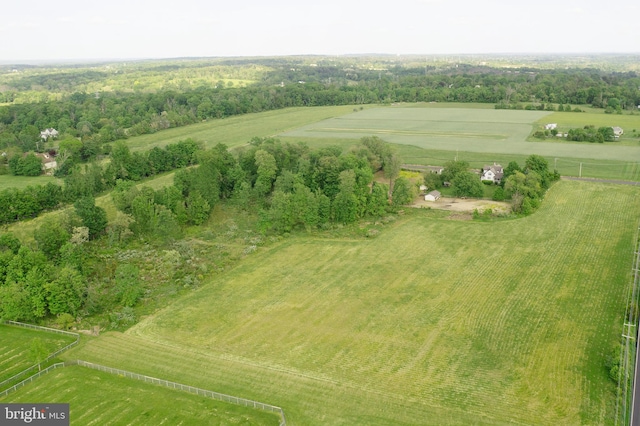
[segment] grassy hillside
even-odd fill
[[[282,406],[291,424],[501,424],[505,423],[548,424],[610,423],[614,409],[612,385],[603,364],[620,331],[640,201],[638,188],[576,182],[560,182],[552,188],[537,214],[523,219],[486,223],[447,220],[415,211],[372,240],[293,238],[268,248],[263,248],[230,271],[129,330],[127,334],[109,333],[65,355],[144,373]]]
[[[4,398],[0,398],[0,402],[26,402],[41,401],[70,404],[70,419],[72,425],[159,425],[163,424],[174,425],[182,424],[191,425],[201,424],[212,425],[278,425],[279,420],[278,416],[258,410],[215,401],[211,399],[111,374],[76,366],[55,370],[41,377],[31,384]]]

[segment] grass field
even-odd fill
[[[388,142],[431,150],[450,151],[462,151],[474,153],[495,153],[524,156],[534,154],[550,158],[556,157],[589,159],[601,161],[640,162],[640,146],[616,146],[596,144],[534,143],[526,141],[534,123],[540,120],[547,121],[550,113],[537,111],[496,110],[466,108],[407,108],[399,106],[366,110],[306,125],[281,135],[293,138],[359,139],[364,136],[377,135]]]
[[[35,362],[30,355],[30,348],[33,340],[39,338],[47,349],[48,353],[52,353],[61,348],[75,341],[75,337],[58,334],[28,329],[0,324],[0,382],[33,365]]]
[[[58,184],[62,184],[62,180],[49,176],[38,176],[34,177],[22,176],[4,175],[0,175],[0,190],[11,187],[22,189],[26,188],[28,186],[36,186],[45,185],[50,182]]]
[[[4,398],[0,398],[0,402],[33,402],[70,403],[70,425],[77,425],[210,425],[278,425],[279,417],[273,414],[225,403],[179,391],[103,372],[76,366],[55,370],[41,377],[31,384],[24,387]]]
[[[79,358],[282,406],[290,424],[612,424],[613,386],[604,367],[604,360],[619,336],[632,259],[634,233],[640,208],[640,188],[562,181],[553,186],[538,213],[523,219],[484,223],[449,220],[416,212],[404,216],[372,240],[293,238],[260,250],[229,271],[124,333],[109,333],[63,355],[67,359]]]
[[[132,150],[147,150],[157,146],[163,146],[189,138],[203,142],[208,149],[219,143],[225,144],[230,148],[248,143],[254,137],[269,137],[309,123],[347,114],[353,110],[354,106],[330,106],[332,107],[294,108],[249,114],[222,119],[208,121],[192,125],[165,130],[154,134],[138,136],[128,139],[127,143]]]

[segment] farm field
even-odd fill
[[[35,362],[31,357],[30,352],[31,344],[34,339],[40,339],[49,354],[73,342],[75,338],[71,336],[27,329],[24,328],[0,324],[0,382],[33,365]]]
[[[208,149],[220,143],[226,144],[230,148],[248,143],[254,137],[270,137],[302,125],[346,114],[353,111],[354,106],[330,106],[332,107],[292,108],[249,114],[222,119],[212,120],[187,126],[169,129],[152,134],[133,137],[127,140],[128,146],[133,150],[148,150],[156,146],[161,147],[190,138],[203,142]]]
[[[455,221],[418,211],[405,214],[373,239],[294,237],[262,249],[216,279],[123,333],[110,332],[64,354],[63,359],[82,359],[281,406],[289,424],[610,424],[614,419],[613,385],[603,365],[621,330],[640,203],[640,188],[561,180],[552,187],[539,211],[528,218],[494,222]]]
[[[198,424],[217,425],[278,425],[279,419],[277,415],[257,410],[220,402],[207,398],[115,375],[78,366],[73,366],[54,370],[6,397],[0,398],[0,402],[28,402],[39,401],[70,403],[70,419],[72,425],[157,425],[164,424],[173,425],[182,424],[193,425]]]
[[[532,143],[526,141],[535,122],[548,119],[549,112],[537,111],[497,110],[462,108],[407,108],[399,106],[364,110],[314,123],[281,134],[280,136],[320,138],[349,138],[358,139],[364,136],[375,135],[390,143],[415,146],[419,148],[449,151],[461,151],[481,153],[497,153],[513,155],[523,155],[537,154],[548,158],[559,157],[629,162],[640,162],[640,147],[576,143],[577,144]]]

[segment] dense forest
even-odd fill
[[[102,71],[89,68],[71,68],[47,72],[40,70],[36,73],[26,69],[7,70],[0,82],[0,128],[0,149],[14,148],[23,152],[46,150],[45,145],[40,143],[40,130],[53,127],[60,132],[60,139],[79,138],[86,147],[85,157],[91,157],[109,150],[103,146],[113,141],[205,120],[289,107],[404,102],[470,102],[491,103],[504,108],[549,108],[552,104],[589,105],[599,108],[609,108],[610,112],[635,111],[640,103],[640,78],[635,71],[613,72],[590,68],[557,69],[505,68],[460,64],[441,66],[386,62],[361,64],[356,61],[319,60],[315,63],[290,59],[225,60],[215,65],[199,62],[178,65],[138,64],[135,69]],[[40,94],[26,103],[21,95],[35,91]]]

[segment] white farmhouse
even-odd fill
[[[40,135],[43,140],[46,141],[50,138],[57,138],[59,134],[59,133],[56,129],[52,128],[48,128],[43,131],[40,132]]]
[[[504,173],[503,168],[501,165],[495,163],[492,165],[484,165],[481,180],[484,181],[490,181],[494,183],[499,184],[500,183]]]
[[[552,130],[557,128],[557,123],[550,123],[545,125],[545,130]]]

